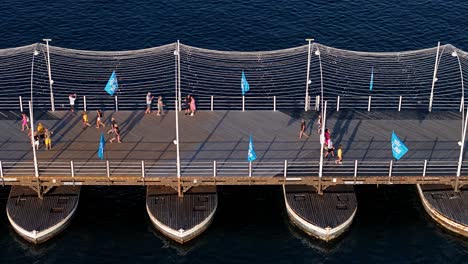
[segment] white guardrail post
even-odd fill
[[[242,96],[242,111],[245,111],[245,96]]]
[[[115,96],[115,108],[116,112],[119,111],[118,108],[118,98],[119,97]]]
[[[358,167],[358,160],[355,160],[354,173],[354,179],[356,182]]]
[[[369,96],[368,101],[368,113],[371,109],[371,96]]]
[[[401,111],[402,103],[402,96],[399,96],[399,102],[398,111],[400,112]]]
[[[211,109],[210,107],[211,111],[214,111],[214,96],[211,96]]]
[[[288,162],[286,159],[284,162],[284,178],[287,178],[287,172]]]
[[[87,111],[87,105],[86,96],[83,96],[84,111]]]
[[[421,176],[425,177],[426,175],[427,164],[427,160],[424,161],[423,171],[423,175]]]
[[[337,96],[337,106],[336,111],[338,112],[340,109],[340,96]]]
[[[249,177],[252,177],[252,163],[253,162],[249,161]]]
[[[141,173],[143,185],[145,185],[145,164],[143,159],[141,162]]]
[[[25,112],[23,111],[23,107],[22,96],[19,96],[19,101],[20,109],[21,113]]]
[[[390,184],[391,181],[392,174],[393,164],[393,160],[390,161],[389,170],[389,176],[388,174],[389,179],[388,180]]]
[[[2,186],[5,186],[4,181],[4,175],[3,170],[2,161],[0,161],[0,174],[2,181]]]
[[[213,160],[213,177],[215,178],[217,174],[217,164],[216,160]]]
[[[110,165],[108,160],[106,160],[106,172],[109,183],[110,181]]]
[[[273,111],[276,111],[276,96],[273,96]]]
[[[74,180],[75,176],[74,165],[74,163],[72,159],[70,162],[70,169],[73,185],[74,187],[75,185],[75,178]]]

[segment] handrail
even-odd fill
[[[154,177],[176,177],[176,162],[147,160],[143,161],[84,161],[74,160],[72,161],[42,161],[38,162],[40,176],[87,177],[108,177],[129,176],[142,177],[142,170],[146,179]],[[323,177],[354,177],[357,171],[356,177],[396,177],[400,176],[411,177],[421,177],[425,176],[444,177],[456,176],[458,161],[427,160],[411,161],[396,161],[368,160],[360,161],[348,160],[339,165],[332,161],[325,162],[323,168]],[[252,162],[251,177],[318,177],[319,162],[314,160],[301,160],[297,161],[281,160],[282,161]],[[181,176],[219,177],[249,177],[249,162],[245,161],[181,161]],[[7,161],[0,161],[0,174],[5,178],[11,177],[34,176],[34,167],[32,161]],[[463,165],[460,176],[468,176],[468,165]]]

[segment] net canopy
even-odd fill
[[[87,109],[105,109],[133,110],[144,109],[146,92],[152,92],[155,96],[162,95],[170,108],[177,97],[191,94],[197,99],[197,109],[265,110],[270,109],[303,109],[307,106],[313,110],[319,95],[328,102],[328,106],[343,109],[395,109],[401,108],[428,110],[432,93],[432,110],[459,110],[464,100],[464,85],[467,81],[468,59],[467,53],[449,44],[421,50],[385,53],[349,51],[326,46],[318,43],[274,51],[246,52],[209,50],[176,43],[148,49],[128,51],[88,51],[63,48],[39,43],[21,47],[0,50],[0,110],[20,110],[20,97],[26,110],[28,101],[32,99],[35,109],[52,110],[52,92],[55,110],[68,109],[68,95],[75,92],[78,96],[76,108],[81,109],[85,107],[85,95]],[[119,88],[115,96],[111,96],[103,90],[113,70],[117,75]],[[241,77],[243,71],[251,88],[242,99]]]

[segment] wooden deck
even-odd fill
[[[316,226],[324,229],[328,227],[332,229],[337,227],[347,221],[354,213],[357,207],[357,202],[353,186],[338,185],[330,187],[323,192],[323,195],[318,195],[316,189],[312,186],[297,186],[291,185],[285,187],[286,193],[286,199],[290,207],[299,215],[308,222]]]
[[[192,188],[185,193],[183,197],[178,197],[177,191],[170,187],[164,186],[149,186],[147,192],[147,210],[156,228],[169,237],[180,243],[184,243],[194,238],[201,233],[208,227],[212,220],[218,204],[217,199],[216,186],[200,186]]]
[[[429,214],[432,217],[440,224],[450,230],[457,233],[468,237],[468,193],[465,189],[455,193],[451,186],[438,184],[440,185],[426,185],[420,186],[421,190],[420,194],[422,194],[423,204],[426,210]]]
[[[287,160],[287,177],[294,178],[296,184],[316,184],[320,149],[316,125],[317,114],[313,112],[247,111],[199,111],[194,117],[180,115],[180,147],[183,183],[188,184],[196,180],[206,185],[271,184],[282,184],[287,180],[281,178],[284,174],[284,161]],[[341,184],[396,184],[437,183],[454,184],[459,152],[458,142],[461,136],[461,112],[438,112],[426,113],[407,111],[402,112],[388,111],[380,112],[332,111],[327,120],[335,146],[343,144],[344,161],[342,166],[335,165],[333,158],[325,159],[323,182],[330,185]],[[98,159],[97,150],[100,132],[104,132],[108,140],[107,129],[97,129],[93,127],[82,129],[80,113],[60,112],[38,113],[35,122],[40,122],[53,131],[53,151],[45,151],[42,146],[38,153],[40,182],[45,185],[81,184],[174,185],[176,170],[175,162],[176,158],[174,112],[170,111],[164,116],[144,115],[143,111],[104,112],[104,119],[108,124],[111,117],[115,117],[121,128],[123,144],[107,143],[104,156],[110,165],[108,176],[105,162]],[[0,118],[0,129],[5,132],[0,135],[0,154],[4,175],[3,183],[9,185],[34,185],[36,181],[32,164],[32,153],[27,134],[19,131],[20,125],[18,113],[6,112]],[[410,150],[402,160],[395,163],[391,174],[389,170],[392,158],[390,140],[392,129],[406,142]],[[246,160],[249,134],[253,136],[257,159],[253,164],[251,178]],[[306,119],[310,138],[298,139],[301,117]],[[468,162],[464,162],[460,186],[468,182]],[[424,161],[428,161],[426,178],[422,178]],[[73,159],[75,167],[73,180],[70,163]],[[95,113],[89,112],[91,123],[95,120]],[[145,171],[141,170],[141,161],[145,161]],[[355,176],[355,160],[359,167]],[[217,169],[213,168],[213,161],[217,161]],[[217,172],[215,181],[213,171]]]
[[[76,209],[79,199],[80,187],[65,186],[55,187],[50,191],[41,200],[38,196],[36,191],[29,187],[17,186],[12,186],[7,204],[7,211],[8,217],[14,228],[22,237],[34,243],[40,243],[46,241],[65,228]]]

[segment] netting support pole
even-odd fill
[[[434,90],[435,84],[437,80],[437,73],[439,61],[439,60],[440,42],[440,40],[438,43],[436,56],[434,70],[432,85],[431,90],[429,106],[429,112],[433,111],[432,110],[433,100],[434,94]]]
[[[39,177],[38,164],[37,160],[36,149],[34,143],[34,125],[33,118],[34,120],[33,111],[33,106],[31,101],[29,101],[30,123],[31,138],[30,138],[33,151],[33,155],[34,167],[35,177],[37,178]],[[39,180],[38,178],[37,180]]]
[[[337,106],[336,111],[338,112],[340,109],[340,96],[337,96]]]
[[[321,141],[320,139],[321,145],[320,155],[319,172],[319,177],[321,178],[323,174],[323,153],[325,141],[325,136],[324,132],[326,127],[326,117],[327,101],[325,101],[325,104],[323,110],[322,109],[323,113],[322,120],[323,120],[321,132]]]
[[[462,134],[460,150],[459,158],[457,170],[457,182],[461,174],[461,170],[462,164],[463,154],[466,136],[466,132],[468,120],[468,109],[467,107],[467,112],[465,116],[465,119],[463,127],[463,134]],[[458,183],[454,191],[458,192]]]
[[[87,107],[86,96],[83,96],[84,111],[87,111]]]
[[[308,40],[308,60],[307,65],[306,84],[305,99],[305,103],[304,107],[305,111],[308,111],[310,109],[309,90],[309,84],[311,83],[310,78],[310,72],[311,54],[311,44],[314,39],[310,38],[306,39],[307,42]]]
[[[178,107],[179,111],[182,111],[181,102],[181,85],[180,68],[180,42],[181,41],[177,40],[177,75],[178,93]]]
[[[273,110],[276,111],[276,96],[274,96],[273,99]]]
[[[242,111],[245,111],[245,96],[242,96]]]
[[[119,97],[115,96],[115,108],[116,112],[120,111],[118,109],[118,98]]]
[[[22,96],[19,96],[20,111],[23,113],[23,107]]]
[[[371,96],[369,96],[368,101],[368,113],[371,109]]]
[[[321,95],[320,93],[321,106],[323,112],[324,110],[324,95],[323,78],[323,72],[321,60],[321,53],[318,47],[317,48],[315,52],[315,55],[317,55],[319,59],[320,77]]]
[[[400,112],[401,111],[402,101],[402,96],[399,96],[399,102],[398,111]]]
[[[46,42],[47,60],[48,74],[50,90],[50,91],[51,111],[55,111],[55,108],[53,91],[52,85],[53,87],[53,82],[51,74],[50,57],[49,45],[49,41],[53,41],[50,39],[44,39],[42,40]]]
[[[211,111],[214,111],[214,96],[211,96]]]

